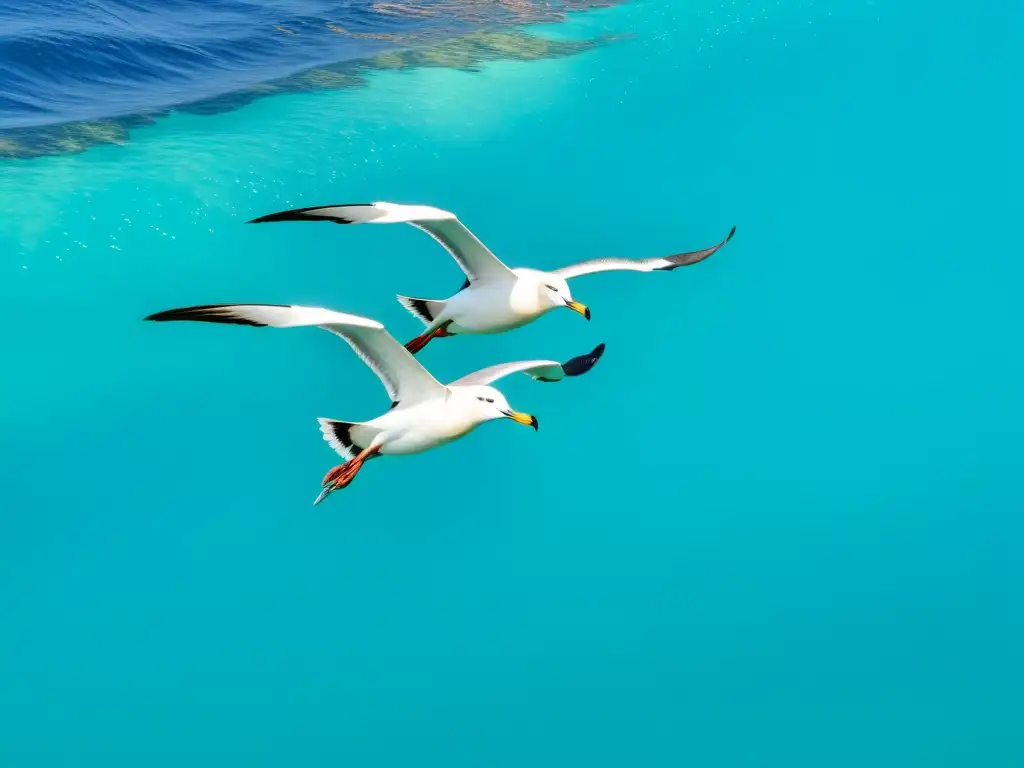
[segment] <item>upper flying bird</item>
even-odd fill
[[[300,208],[271,214],[254,219],[250,223],[289,221],[326,221],[342,224],[368,224],[407,223],[429,234],[450,253],[467,277],[459,292],[444,301],[398,296],[402,305],[426,325],[425,331],[404,346],[415,355],[432,339],[454,335],[499,333],[531,322],[552,309],[566,307],[590,319],[590,309],[574,299],[566,281],[575,277],[598,272],[620,270],[647,272],[671,270],[703,261],[727,243],[735,233],[735,226],[720,243],[705,249],[663,257],[642,259],[604,258],[589,260],[549,272],[532,269],[507,267],[450,212],[426,206],[377,202],[373,203]]]
[[[342,337],[383,383],[392,401],[389,411],[367,422],[350,422],[319,418],[325,441],[347,461],[331,469],[322,481],[322,491],[313,505],[320,503],[328,494],[350,484],[366,460],[381,455],[418,453],[455,440],[488,421],[507,419],[538,429],[537,418],[511,409],[503,394],[488,384],[512,373],[522,372],[541,382],[554,382],[588,372],[603,354],[605,344],[598,345],[591,353],[576,357],[563,364],[549,360],[533,360],[499,364],[469,374],[443,386],[375,320],[315,307],[249,304],[201,305],[159,312],[145,318],[152,321],[184,320],[278,328],[316,326]]]

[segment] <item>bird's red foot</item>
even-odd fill
[[[405,348],[412,354],[415,355],[425,347],[433,337],[433,334],[424,334],[414,338],[405,344]]]
[[[354,459],[331,469],[325,477],[322,483],[322,490],[314,502],[314,506],[318,505],[329,495],[335,491],[345,488],[352,482],[363,464],[362,460]]]
[[[322,487],[333,486],[332,490],[337,490],[346,487],[350,484],[363,465],[363,461],[358,459],[354,459],[334,467],[327,472],[322,482]]]
[[[416,354],[421,350],[434,338],[441,338],[453,336],[447,329],[450,322],[430,332],[422,334],[416,337],[409,342],[405,344],[405,348],[412,354]]]
[[[330,493],[347,487],[354,479],[356,475],[361,469],[366,460],[370,458],[380,450],[380,446],[374,446],[365,449],[348,461],[329,470],[323,479],[321,492],[315,501],[314,506],[322,502]]]

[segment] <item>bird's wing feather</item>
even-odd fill
[[[606,271],[638,271],[642,272],[659,271],[670,271],[680,267],[695,264],[708,258],[725,245],[732,237],[735,232],[734,226],[724,240],[711,247],[691,252],[675,254],[670,256],[644,259],[606,258],[593,259],[558,269],[553,272],[566,280],[579,276]]]
[[[575,357],[564,363],[548,360],[534,360],[504,363],[488,367],[469,374],[453,382],[448,386],[486,385],[511,374],[523,372],[538,381],[547,382],[557,382],[566,377],[578,376],[588,372],[597,362],[604,353],[605,344],[601,343],[590,353]]]
[[[285,221],[328,221],[340,224],[371,224],[407,223],[425,232],[445,248],[470,280],[485,279],[513,279],[514,275],[453,213],[429,206],[407,205],[385,202],[373,203],[336,205],[287,210],[260,217],[248,223],[261,223]]]
[[[406,403],[444,395],[445,389],[408,351],[389,334],[379,322],[366,318],[315,307],[249,304],[225,304],[197,306],[170,310],[150,315],[146,320],[161,321],[184,320],[279,328],[315,326],[331,332],[343,338],[383,383],[392,401]]]

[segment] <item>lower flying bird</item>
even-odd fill
[[[291,221],[326,221],[342,224],[363,224],[407,223],[427,233],[446,249],[466,275],[466,280],[459,292],[444,301],[398,296],[402,305],[426,325],[425,331],[404,346],[415,354],[434,338],[463,334],[493,334],[516,328],[531,322],[552,309],[566,307],[590,319],[590,309],[574,299],[566,281],[579,276],[606,271],[668,271],[703,261],[726,244],[735,232],[735,226],[719,244],[701,250],[647,259],[603,258],[589,260],[549,272],[523,268],[512,269],[505,265],[450,212],[427,206],[377,202],[373,203],[301,208],[262,216],[248,223]]]
[[[367,460],[380,456],[418,453],[453,441],[486,422],[505,418],[538,429],[537,418],[511,409],[505,397],[489,384],[509,374],[522,372],[541,382],[555,382],[590,371],[604,352],[604,343],[597,346],[591,353],[574,358],[563,364],[548,359],[504,363],[479,370],[443,386],[375,320],[321,308],[277,305],[236,304],[198,306],[164,311],[145,318],[154,321],[196,321],[278,328],[316,326],[342,337],[381,380],[391,398],[391,408],[381,416],[366,422],[348,422],[322,418],[318,419],[326,442],[347,461],[329,470],[322,483],[322,491],[313,505],[320,503],[327,495],[350,484]]]

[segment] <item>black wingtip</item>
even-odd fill
[[[194,308],[178,308],[154,313],[144,318],[144,321],[162,322],[191,319]]]
[[[711,247],[696,251],[676,254],[665,258],[666,265],[655,268],[664,271],[671,271],[681,267],[690,266],[701,262],[707,259],[721,249],[731,240],[734,235],[737,227],[734,225],[724,240]]]
[[[283,220],[279,218],[280,214],[270,214],[264,216],[258,217],[254,219],[247,221],[246,224],[258,224]]]
[[[344,224],[351,223],[351,221],[336,217],[320,216],[313,214],[306,213],[304,209],[299,209],[274,213],[259,217],[246,223],[255,224],[290,221],[327,221]]]
[[[262,327],[266,324],[230,314],[231,307],[236,305],[224,304],[204,305],[172,309],[152,314],[146,317],[144,321],[164,322],[175,321],[193,321]]]
[[[330,216],[317,214],[315,211],[331,208],[362,208],[373,207],[373,203],[344,203],[305,207],[272,213],[250,220],[247,224],[255,224],[288,221],[326,221],[339,224],[353,224],[356,219],[348,219],[335,215]]]
[[[572,358],[561,366],[566,377],[582,375],[590,371],[602,356],[605,350],[605,343],[600,343],[588,354]]]

